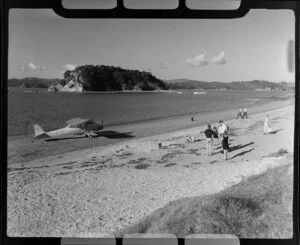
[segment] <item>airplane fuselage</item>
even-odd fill
[[[82,129],[68,126],[60,129],[59,129],[47,132],[45,133],[51,137],[57,137],[71,135],[79,135],[84,133],[84,131]]]
[[[68,126],[55,130],[46,132],[37,124],[33,125],[35,134],[35,138],[39,139],[46,138],[58,138],[67,136],[72,135],[84,135],[87,137],[92,138],[97,136],[97,132],[103,129],[103,121],[96,122],[92,120],[88,120],[80,118],[75,118],[68,121],[67,122]]]

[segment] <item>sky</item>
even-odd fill
[[[289,72],[287,65],[287,47],[290,40],[294,40],[295,30],[293,11],[287,10],[251,10],[245,17],[238,19],[221,20],[199,19],[195,20],[183,19],[118,19],[66,19],[56,15],[52,10],[36,9],[11,9],[9,15],[9,43],[8,70],[9,78],[21,78],[31,76],[46,78],[62,78],[65,71],[84,64],[121,66],[121,68],[142,70],[150,72],[160,79],[172,79],[183,78],[204,81],[219,81],[226,82],[258,79],[276,82],[294,82],[295,72]]]

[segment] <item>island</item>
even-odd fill
[[[47,90],[52,92],[61,91],[80,92],[91,91],[145,91],[164,90],[168,90],[168,86],[161,80],[157,78],[149,72],[134,70],[124,69],[119,67],[100,65],[85,65],[76,67],[74,70],[67,70],[64,74],[64,78],[56,85],[52,84]]]

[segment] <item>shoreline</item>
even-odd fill
[[[193,93],[195,91],[212,91],[210,90],[217,91],[237,91],[235,92],[242,91],[248,91],[263,92],[282,91],[286,91],[295,93],[295,89],[285,90],[278,90],[258,89],[221,89],[223,88],[215,89],[198,88],[192,89],[170,89],[142,90],[135,90],[105,91],[48,91],[48,88],[30,88],[12,87],[8,87],[11,93],[12,92],[18,91],[19,92],[31,92],[35,93],[37,92],[58,93],[83,93],[81,94],[88,93],[97,93],[102,94],[109,93],[107,94],[116,93],[161,93],[159,92],[166,93],[176,93],[184,91],[185,92],[189,92]]]
[[[228,109],[220,111],[208,111],[184,114],[167,116],[163,117],[146,119],[138,120],[129,122],[113,123],[106,125],[104,129],[109,129],[118,127],[119,128],[134,126],[141,124],[146,124],[168,121],[172,120],[176,120],[185,118],[190,119],[190,117],[198,117],[198,119],[204,116],[208,116],[216,114],[230,113],[230,115],[224,117],[228,118],[222,120],[229,120],[236,117],[237,112],[237,108],[232,109],[228,108]],[[284,107],[295,103],[294,99],[284,99],[289,96],[282,96],[283,100],[281,102],[278,97],[274,100],[267,99],[263,99],[252,100],[252,104],[251,104],[246,108],[249,110],[255,114],[269,110],[272,110],[279,107]],[[20,135],[9,135],[7,139],[20,139],[28,136],[20,133]],[[194,124],[203,122],[204,121],[200,119],[199,121],[195,121]],[[262,109],[259,108],[262,106],[266,107]],[[208,121],[210,120],[205,120],[205,122]]]
[[[202,126],[208,123],[215,124],[220,120],[227,121],[236,118],[236,109],[230,109],[222,112],[210,112],[199,114],[192,114],[181,116],[163,118],[163,119],[154,120],[118,125],[114,125],[109,127],[105,127],[101,132],[100,136],[96,138],[90,139],[80,136],[72,137],[64,139],[52,140],[48,141],[31,139],[26,136],[12,136],[8,137],[8,165],[22,162],[26,162],[50,156],[74,151],[87,150],[91,148],[112,146],[119,143],[124,143],[151,136],[158,136]],[[280,108],[292,106],[294,102],[290,100],[288,101],[271,101],[263,103],[259,103],[248,107],[248,116],[250,117],[259,113],[263,113],[269,111]],[[196,118],[194,122],[189,119],[192,117]],[[60,147],[56,147],[58,143]]]
[[[125,118],[122,117],[118,118],[115,116],[108,116],[108,118],[101,118],[100,116],[90,115],[85,115],[85,117],[104,120],[104,130],[107,129],[119,127],[121,128],[133,125],[152,123],[161,122],[171,120],[183,119],[184,118],[198,117],[195,123],[203,121],[203,116],[208,116],[215,113],[222,113],[223,111],[227,111],[234,115],[240,107],[244,108],[251,109],[257,106],[273,103],[283,103],[294,100],[294,94],[289,94],[267,97],[261,97],[258,93],[256,97],[246,98],[242,99],[242,98],[231,100],[235,101],[233,107],[228,106],[224,106],[223,107],[221,103],[221,109],[216,107],[212,109],[210,108],[204,109],[200,103],[198,110],[197,107],[193,108],[193,112],[190,111],[180,110],[177,112],[167,113],[168,115],[160,113],[155,113],[150,116],[146,114],[142,116],[135,116],[135,113],[133,113],[134,119],[133,119],[127,115],[131,113],[127,111]],[[19,128],[13,128],[16,126],[8,126],[8,139],[27,137],[29,128],[19,124]],[[55,124],[56,118],[51,118],[56,126],[51,126],[52,122],[48,125],[40,125],[45,129],[50,131],[65,126],[64,123],[71,118],[78,116],[74,111],[72,116],[69,117],[64,120],[59,120],[59,124]],[[183,96],[189,96],[206,98],[207,101],[208,95],[194,95],[190,90],[187,92],[182,92],[186,95]],[[174,96],[180,100],[181,95],[176,95]],[[190,124],[187,120],[184,124]],[[12,125],[14,125],[14,121],[11,121]],[[252,113],[256,113],[255,109]],[[176,131],[176,128],[172,129]],[[26,119],[29,121],[31,119]]]

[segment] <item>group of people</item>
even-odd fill
[[[218,138],[221,139],[224,157],[224,160],[227,160],[227,154],[230,150],[229,143],[228,144],[229,136],[229,127],[222,121],[223,120],[219,121],[219,127],[218,130],[215,126],[213,129],[209,123],[207,126],[207,128],[204,132],[206,138],[207,156],[211,156],[212,148],[213,143],[214,145],[214,139]],[[271,132],[272,132],[272,130],[270,126],[269,127],[270,121],[270,116],[271,115],[267,114],[265,119],[263,131],[263,134],[267,134]]]
[[[207,156],[210,156],[211,154],[212,146],[214,143],[214,139],[217,138],[221,139],[224,157],[224,160],[227,160],[227,152],[230,151],[228,140],[229,136],[229,128],[222,120],[220,121],[219,122],[219,128],[217,129],[216,127],[212,128],[211,129],[211,125],[207,125],[207,129],[204,132],[204,133],[206,137],[207,152]]]
[[[248,118],[247,110],[245,107],[243,110],[240,108],[237,115],[236,119],[238,119],[240,116],[242,119],[247,118]]]

